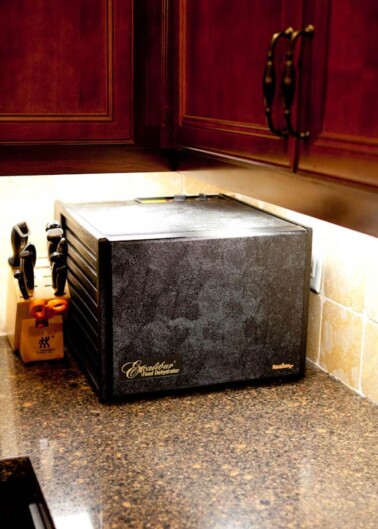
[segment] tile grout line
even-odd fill
[[[362,387],[362,374],[364,357],[364,353],[366,340],[367,326],[368,320],[367,316],[363,313],[363,328],[361,341],[360,360],[360,368],[359,373],[358,388],[362,395],[363,394]]]

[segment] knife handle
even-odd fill
[[[64,291],[67,278],[67,265],[63,265],[56,269],[56,285],[55,296],[60,296],[64,295]]]
[[[34,265],[33,263],[34,257],[33,253],[24,249],[20,255],[20,261],[21,271],[23,274],[26,286],[28,290],[33,291],[34,289]]]
[[[22,251],[28,252],[31,254],[32,264],[33,262],[33,267],[35,266],[37,257],[37,253],[35,245],[31,243],[28,243],[24,248],[24,250]]]
[[[66,258],[68,253],[67,242],[65,238],[63,237],[62,237],[59,242],[55,251],[61,254]]]
[[[66,260],[66,256],[61,253],[55,251],[50,255],[50,259],[52,270],[52,284],[53,288],[57,288],[57,275],[59,268],[65,265]]]
[[[47,230],[47,247],[48,257],[51,263],[51,255],[55,252],[60,240],[62,239],[63,235],[63,230],[60,228],[53,228],[49,230]]]
[[[11,242],[13,254],[8,260],[9,265],[12,267],[16,267],[20,266],[20,254],[23,249],[27,243],[28,237],[30,233],[28,226],[26,222],[22,222],[13,226],[11,233]]]
[[[21,293],[22,297],[25,299],[29,299],[30,296],[29,296],[25,282],[25,278],[23,273],[21,270],[17,270],[14,274],[14,279],[15,277],[18,281],[18,283]]]

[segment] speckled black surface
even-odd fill
[[[118,404],[101,404],[74,361],[68,357],[64,362],[23,365],[2,337],[0,344],[0,458],[29,456],[58,529],[116,529],[121,528],[154,529],[293,529],[312,528],[376,529],[378,516],[378,408],[318,370],[308,369],[305,378],[295,383],[248,386],[139,399]]]
[[[306,239],[305,231],[267,236],[225,239],[194,240],[160,240],[149,242],[136,242],[112,244],[113,288],[113,356],[112,360],[113,395],[118,396],[131,393],[178,387],[193,387],[225,382],[299,373],[305,351],[302,331],[307,311],[304,306]],[[178,375],[155,378],[128,378],[120,371],[123,365],[131,365],[139,359],[148,364],[164,361],[168,358],[178,358],[181,368]],[[291,369],[277,370],[272,366],[290,363]]]

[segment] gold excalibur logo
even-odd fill
[[[123,364],[120,371],[125,375],[127,379],[161,377],[174,376],[179,374],[181,366],[177,360],[170,359],[165,361],[153,361],[149,363],[143,363],[141,359],[140,359]]]

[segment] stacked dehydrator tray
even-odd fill
[[[67,266],[71,301],[66,330],[69,347],[79,360],[102,400],[109,401],[140,393],[197,387],[239,381],[253,381],[273,378],[300,377],[304,375],[308,301],[311,255],[311,229],[287,221],[227,197],[202,196],[141,199],[123,202],[81,203],[56,203],[55,214],[63,229],[68,246]]]

